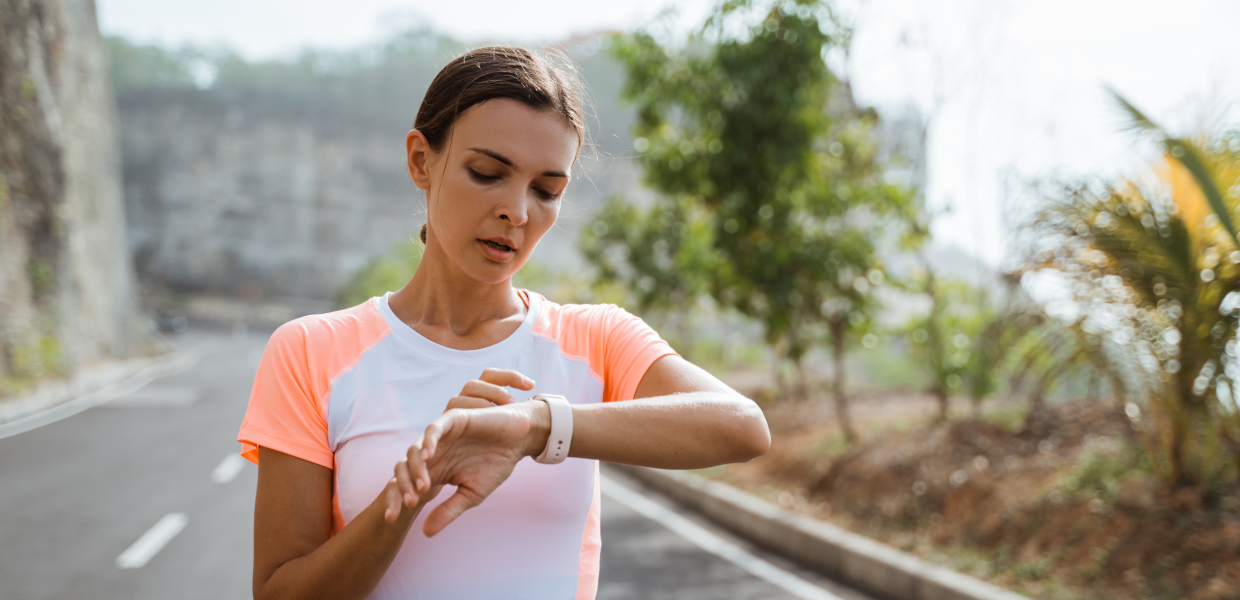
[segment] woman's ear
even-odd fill
[[[429,166],[431,155],[431,147],[423,134],[415,129],[408,132],[406,138],[407,160],[407,167],[410,177],[417,187],[424,190],[428,189],[430,184],[429,175]]]

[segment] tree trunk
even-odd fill
[[[679,338],[679,343],[681,347],[679,351],[687,360],[693,361],[696,357],[694,353],[694,342],[692,330],[692,324],[688,313],[681,313],[675,316],[675,329]]]
[[[772,348],[773,357],[772,358],[772,377],[776,387],[777,396],[781,399],[788,397],[788,387],[783,372],[783,360],[781,355],[777,348]]]
[[[943,373],[944,369],[944,355],[945,351],[940,333],[941,324],[942,300],[937,293],[934,271],[929,262],[923,254],[922,260],[926,273],[925,292],[931,301],[930,315],[927,321],[927,333],[926,347],[930,349],[927,355],[930,362],[931,374],[935,381],[931,390],[938,400],[939,406],[939,421],[947,422],[949,415],[950,403],[948,390]]]
[[[846,395],[845,378],[845,331],[847,324],[846,317],[838,317],[830,319],[830,327],[832,339],[833,358],[833,378],[832,387],[837,417],[846,439],[850,443],[855,441],[857,437],[850,416],[848,399]]]
[[[939,422],[946,422],[949,417],[949,405],[950,399],[946,387],[942,385],[935,385],[932,392],[936,398],[939,408]]]
[[[804,362],[804,356],[797,356],[794,362],[797,372],[798,377],[797,388],[797,394],[802,399],[807,399],[809,396],[809,389],[808,374]]]

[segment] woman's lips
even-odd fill
[[[507,262],[515,256],[516,251],[511,248],[495,242],[490,242],[483,240],[477,240],[478,245],[480,246],[485,256],[490,259],[497,262]]]

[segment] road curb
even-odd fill
[[[724,483],[710,480],[691,473],[618,465],[626,473],[746,539],[810,568],[816,569],[864,592],[891,600],[1029,600],[1027,597],[963,574],[927,563],[916,557],[850,531],[785,510]]]
[[[34,392],[25,396],[0,401],[0,439],[25,432],[68,417],[141,388],[152,380],[182,371],[196,364],[208,349],[208,344],[200,344],[185,351],[173,352],[159,356],[117,361],[82,371],[65,381],[45,383]]]
[[[169,359],[165,357],[141,358],[108,362],[82,370],[66,380],[51,381],[42,383],[29,393],[16,397],[0,400],[0,425],[19,420],[49,409],[78,397],[131,377],[149,366]]]

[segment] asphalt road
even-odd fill
[[[203,358],[185,371],[151,382],[142,389],[77,415],[0,440],[0,599],[238,599],[251,597],[252,509],[258,469],[237,459],[235,436],[247,402],[255,366],[265,344],[266,335],[189,332],[173,340],[179,347],[199,347]],[[863,600],[867,598],[750,547],[616,473],[605,469],[599,600],[646,599],[780,599],[809,598]]]

